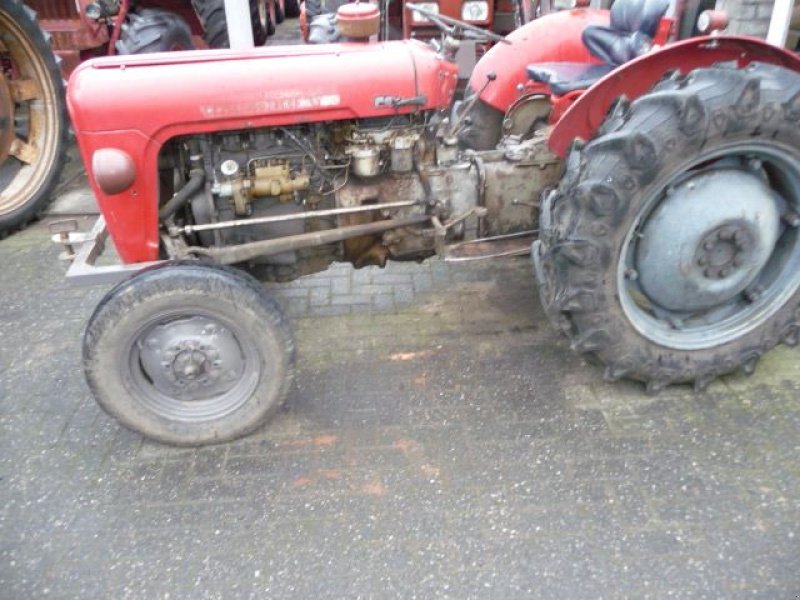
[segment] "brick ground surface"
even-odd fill
[[[266,428],[241,441],[192,451],[154,444],[122,428],[98,409],[83,380],[80,355],[81,330],[105,290],[68,288],[43,223],[0,243],[0,598],[515,598],[797,598],[800,593],[800,375],[796,353],[781,348],[768,355],[753,378],[727,377],[699,396],[682,386],[648,398],[637,384],[604,384],[601,370],[578,359],[544,321],[527,259],[457,266],[431,261],[355,271],[344,265],[273,289],[295,326],[299,347],[297,382],[285,407]]]
[[[800,590],[800,406],[797,355],[782,348],[770,354],[753,378],[728,377],[697,397],[681,386],[648,398],[637,384],[604,384],[600,369],[583,363],[543,321],[527,259],[457,266],[432,261],[358,270],[342,265],[284,286],[269,285],[292,318],[300,346],[297,383],[284,409],[266,428],[238,442],[193,451],[153,444],[119,426],[95,406],[81,373],[80,340],[85,321],[105,290],[68,288],[43,223],[0,242],[0,598],[118,598],[403,597],[506,598],[689,597],[796,598]]]

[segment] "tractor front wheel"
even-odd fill
[[[571,340],[573,349],[605,363],[608,380],[626,377],[644,381],[652,392],[672,383],[693,382],[701,390],[716,377],[740,368],[750,375],[762,355],[777,344],[796,345],[800,331],[800,75],[785,68],[754,63],[747,68],[723,67],[706,68],[660,82],[651,92],[629,104],[620,100],[603,125],[600,135],[586,145],[573,147],[561,185],[543,204],[541,219],[542,235],[533,252],[541,295],[548,316]]]
[[[50,201],[64,164],[68,128],[61,71],[50,45],[49,36],[38,27],[35,12],[16,0],[0,0],[0,112],[0,236],[21,227],[34,218]]]
[[[112,289],[92,314],[84,338],[84,366],[89,385],[101,407],[129,428],[165,443],[193,446],[226,441],[245,435],[260,426],[276,411],[288,393],[293,375],[295,348],[291,330],[278,305],[255,279],[237,270],[190,263],[177,263],[144,271]]]

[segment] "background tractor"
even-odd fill
[[[50,200],[65,158],[68,127],[62,81],[84,60],[97,56],[119,54],[138,54],[163,51],[229,47],[224,0],[31,0],[25,4],[17,0],[0,0],[0,32],[3,42],[0,52],[3,82],[0,86],[0,205],[0,236],[23,226],[43,210]],[[262,45],[284,15],[299,16],[299,6],[295,0],[254,0],[249,3],[253,37],[256,45]]]

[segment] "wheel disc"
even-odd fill
[[[140,329],[131,341],[128,352],[129,360],[120,367],[126,371],[121,375],[133,384],[143,404],[156,414],[167,419],[185,422],[198,422],[215,420],[233,412],[249,399],[262,377],[262,365],[250,336],[237,325],[205,312],[191,313],[176,311],[156,317]]]
[[[59,141],[61,137],[60,110],[57,91],[53,87],[46,64],[31,41],[10,15],[0,12],[0,32],[5,34],[0,45],[0,58],[6,86],[13,105],[13,110],[9,111],[7,105],[2,108],[3,116],[11,112],[13,116],[9,126],[3,128],[2,143],[0,150],[0,216],[20,209],[44,184],[57,157]],[[0,97],[0,105],[9,101]]]
[[[714,347],[738,338],[759,326],[775,313],[800,288],[800,237],[798,233],[800,201],[800,164],[773,146],[742,145],[714,152],[689,164],[658,189],[665,191],[645,203],[626,239],[619,262],[618,277],[622,308],[640,334],[661,345],[677,349],[690,350]]]

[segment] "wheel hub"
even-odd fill
[[[140,362],[145,375],[160,392],[186,400],[201,400],[223,394],[233,388],[242,375],[244,368],[244,361],[241,350],[233,334],[226,328],[212,319],[204,317],[189,317],[154,326],[143,336],[140,344]]]
[[[214,363],[219,364],[219,354],[215,348],[201,345],[194,341],[185,341],[177,346],[170,349],[166,357],[174,356],[170,364],[169,360],[164,361],[165,369],[168,364],[170,368],[168,375],[177,385],[184,385],[197,380],[204,384],[213,383],[219,376],[219,368],[215,367]]]
[[[664,309],[689,312],[708,309],[724,303],[745,291],[768,261],[779,235],[782,200],[771,190],[760,174],[739,169],[727,168],[701,173],[683,181],[672,188],[641,229],[641,237],[636,252],[636,262],[641,288],[650,300]]]
[[[703,267],[703,274],[706,278],[714,280],[727,278],[752,262],[752,240],[747,227],[740,224],[733,224],[719,227],[707,235],[703,240],[697,250],[696,257],[697,265]]]

